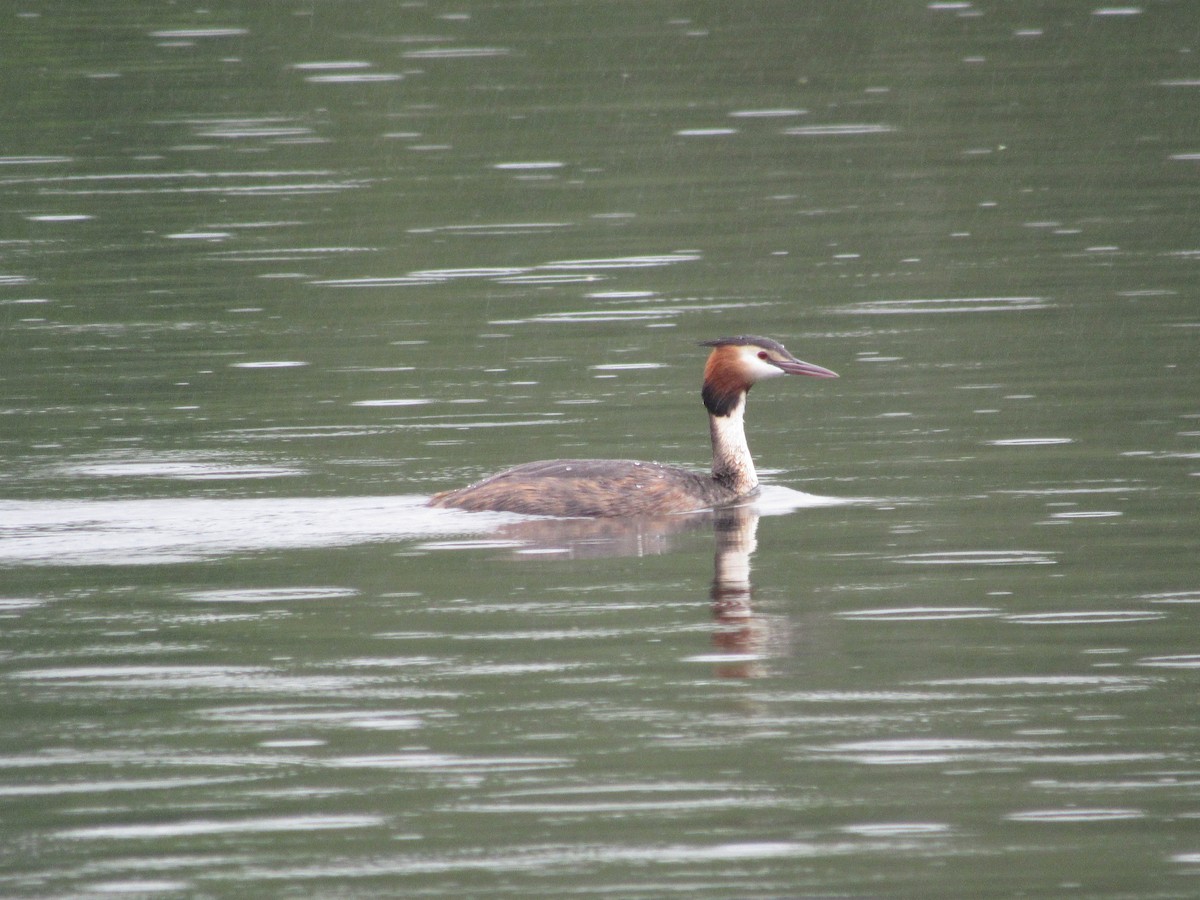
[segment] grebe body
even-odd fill
[[[747,392],[759,380],[790,374],[836,379],[835,372],[794,358],[780,343],[764,337],[740,336],[702,342],[712,349],[705,367],[701,395],[709,416],[713,459],[711,473],[699,473],[678,467],[630,460],[576,459],[538,461],[511,468],[464,488],[435,494],[429,505],[476,511],[503,511],[545,516],[576,517],[639,516],[688,512],[731,504],[755,493],[759,483],[743,430]]]

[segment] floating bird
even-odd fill
[[[780,342],[757,336],[736,336],[701,342],[712,349],[705,366],[701,395],[709,416],[713,461],[710,475],[652,462],[597,459],[562,459],[531,462],[508,469],[469,486],[433,495],[429,505],[476,511],[503,511],[534,515],[566,517],[642,516],[688,512],[729,505],[756,493],[759,483],[744,431],[744,415],[748,391],[758,381],[783,375],[804,375],[822,378],[837,378],[836,372],[795,358]]]

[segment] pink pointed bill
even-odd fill
[[[769,361],[787,374],[796,375],[804,375],[821,378],[835,378],[839,377],[837,373],[823,367],[796,359],[785,360],[787,361],[771,360]]]

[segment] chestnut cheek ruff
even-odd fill
[[[740,371],[739,347],[723,345],[716,348],[706,363],[701,393],[704,404],[711,415],[722,417],[729,416],[743,400],[743,395],[749,390],[751,383]]]

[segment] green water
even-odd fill
[[[13,6],[0,29],[6,114],[0,124],[0,892],[7,896],[622,896],[1192,897],[1200,870],[1198,421],[1197,314],[1200,12],[1184,0],[1131,7],[1068,3],[219,3],[202,7],[63,2]],[[758,508],[737,517],[603,526],[427,511],[422,497],[519,461],[565,456],[646,458],[704,468],[708,452],[696,341],[742,332],[769,335],[841,379],[780,379],[754,389],[747,428],[766,491]]]

